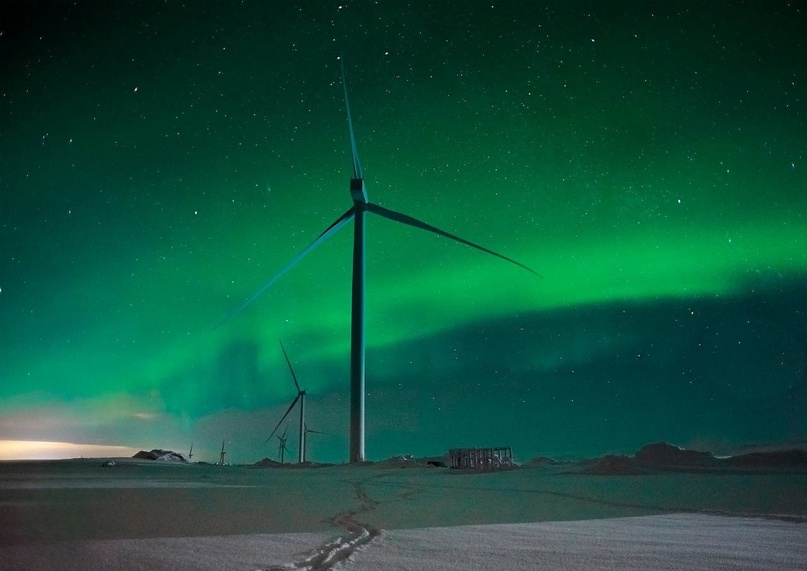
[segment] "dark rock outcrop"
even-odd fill
[[[182,454],[170,451],[159,449],[154,449],[150,451],[140,451],[133,456],[134,459],[151,460],[159,461],[178,462],[186,463],[187,461]]]
[[[718,465],[718,460],[709,452],[687,450],[667,443],[661,442],[646,445],[639,450],[634,457],[641,463],[653,466],[698,467],[712,467]]]

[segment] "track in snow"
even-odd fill
[[[381,530],[371,525],[362,523],[357,519],[357,515],[369,513],[374,510],[379,503],[375,500],[371,499],[364,490],[363,482],[353,482],[355,495],[360,504],[357,509],[339,513],[327,521],[342,529],[347,533],[309,552],[300,560],[280,565],[274,565],[261,571],[327,571],[333,568],[337,563],[347,560],[355,553],[381,535]]]

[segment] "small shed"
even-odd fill
[[[494,448],[469,448],[451,449],[449,452],[449,465],[451,469],[457,469],[477,471],[490,471],[502,469],[509,469],[515,467],[512,457],[512,452],[510,447],[496,447]]]

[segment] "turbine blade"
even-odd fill
[[[362,179],[362,172],[359,158],[352,124],[352,120],[348,98],[348,94],[345,74],[344,59],[343,55],[340,55],[341,72],[343,88],[350,136],[353,166],[353,179]]]
[[[299,393],[295,399],[294,399],[289,407],[281,419],[267,439],[266,439],[265,443],[266,445],[273,435],[274,436],[277,430],[292,410],[296,404],[300,397]]]
[[[304,431],[307,433],[314,433],[318,434],[329,435],[328,433],[321,432],[316,430],[310,429],[307,426],[307,422],[304,426]]]
[[[484,247],[464,239],[421,221],[415,218],[380,206],[372,203],[367,203],[365,206],[367,210],[394,221],[437,234],[487,253],[516,265],[528,271],[541,278],[543,276],[527,266],[515,260]]]
[[[222,320],[217,326],[218,328],[227,323],[246,309],[271,286],[304,257],[328,238],[340,229],[354,217],[354,210],[352,207],[337,219],[310,244],[281,269],[246,301]]]
[[[298,381],[288,356],[283,345],[281,340],[280,342],[281,348],[291,373],[293,379],[298,392],[298,395],[302,392],[298,383]]]

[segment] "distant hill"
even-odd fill
[[[596,475],[620,475],[652,473],[658,470],[714,471],[727,470],[748,470],[807,471],[807,451],[797,449],[782,451],[756,452],[723,458],[716,457],[710,452],[689,450],[667,443],[661,442],[645,445],[633,456],[608,455],[596,460],[583,470],[584,473]]]

